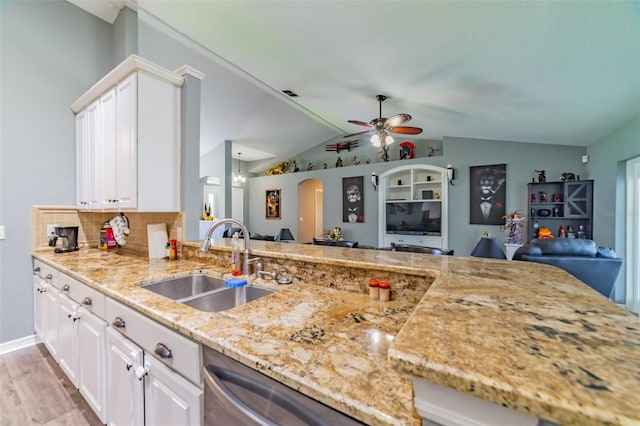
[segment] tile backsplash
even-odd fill
[[[76,207],[54,206],[32,206],[32,250],[47,248],[49,239],[46,234],[46,226],[51,223],[60,226],[79,226],[79,234],[78,243],[94,248],[98,246],[100,231],[102,224],[119,214],[118,212],[95,212],[79,211]],[[120,249],[133,250],[139,252],[148,253],[147,224],[163,223],[167,225],[168,234],[170,239],[182,239],[184,235],[184,214],[180,212],[125,212],[130,224],[130,234],[127,238],[127,244]]]

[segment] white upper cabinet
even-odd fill
[[[115,209],[136,209],[140,211],[180,211],[180,87],[184,81],[182,77],[136,56],[132,55],[96,84],[72,105],[72,110],[76,112],[77,172],[77,203],[80,208],[92,210]]]
[[[423,246],[448,249],[448,185],[446,169],[440,167],[428,165],[405,165],[386,171],[379,176],[379,247],[390,247],[391,243]]]

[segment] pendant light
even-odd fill
[[[246,178],[241,174],[240,165],[240,160],[241,152],[238,152],[238,172],[234,178],[234,180],[237,184],[241,184],[245,182]]]

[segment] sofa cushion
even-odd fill
[[[554,255],[577,256],[582,256],[595,257],[598,251],[596,244],[593,240],[584,239],[562,238],[553,238],[549,239],[533,239],[530,245],[539,247],[542,255]]]

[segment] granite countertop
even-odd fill
[[[175,261],[153,260],[133,254],[107,253],[91,249],[61,255],[46,251],[34,252],[35,257],[176,330],[368,424],[421,424],[413,406],[412,376],[417,377],[561,424],[636,424],[640,422],[640,324],[637,317],[619,308],[568,274],[553,267],[533,263],[331,247],[252,241],[252,255],[376,271],[393,271],[436,279],[418,303],[400,300],[389,302],[370,301],[363,282],[362,292],[336,290],[296,280],[292,286],[279,286],[260,279],[253,283],[278,288],[277,293],[221,313],[203,313],[140,288],[141,284],[198,271],[220,276],[225,270],[212,266],[206,257]],[[215,243],[211,251],[229,250],[228,242]],[[185,248],[196,248],[197,243],[185,243]]]

